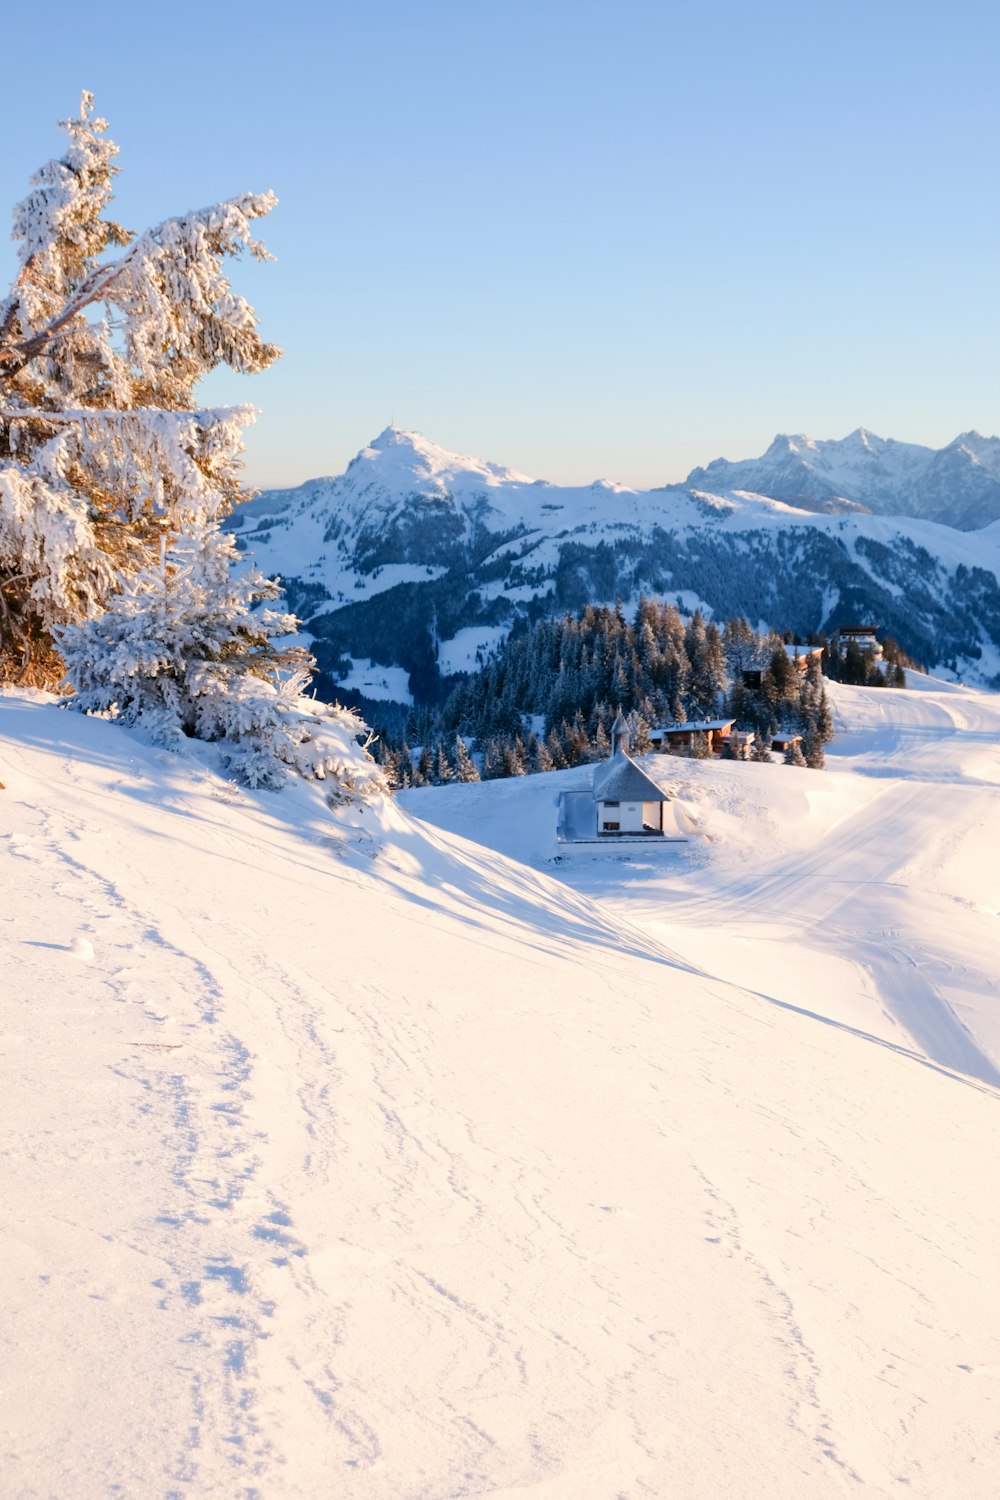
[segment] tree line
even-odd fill
[[[376,752],[391,783],[401,787],[521,775],[597,761],[610,754],[610,727],[620,707],[628,719],[635,754],[651,749],[650,731],[662,725],[733,717],[737,728],[754,732],[753,756],[770,760],[772,739],[781,732],[802,736],[801,746],[789,752],[790,763],[819,767],[834,728],[817,657],[811,658],[804,673],[790,658],[777,632],[756,630],[743,618],[728,621],[720,628],[697,612],[685,621],[675,607],[642,596],[631,620],[620,606],[588,606],[577,613],[542,621],[510,637],[482,668],[457,686],[440,709],[424,709],[412,715],[403,730],[384,734]],[[710,754],[707,734],[694,733],[692,755]],[[480,753],[481,772],[468,749],[474,742]]]

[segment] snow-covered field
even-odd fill
[[[640,925],[709,973],[920,1050],[935,1061],[1000,1085],[1000,698],[911,673],[912,692],[898,693],[827,685],[839,728],[824,771],[792,774],[786,766],[693,762],[650,755],[645,768],[678,798],[685,813],[705,832],[690,845],[621,859],[612,851],[557,851],[553,842],[558,791],[589,784],[590,768],[525,780],[404,793],[402,803],[424,820],[536,865]]]
[[[0,848],[3,985],[0,1493],[14,1497],[335,1497],[339,1500],[439,1500],[478,1495],[564,1500],[653,1497],[995,1496],[1000,1488],[1000,1318],[995,1291],[1000,1219],[996,1169],[1000,1055],[1000,699],[936,684],[910,693],[835,689],[841,731],[825,771],[654,760],[704,834],[643,864],[606,855],[553,862],[554,794],[583,772],[409,794],[394,804],[332,815],[306,786],[271,795],[239,792],[218,776],[209,747],[176,758],[29,694],[0,693]]]

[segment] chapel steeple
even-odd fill
[[[610,736],[612,757],[620,751],[625,755],[629,754],[631,747],[631,734],[627,723],[620,708],[612,726]]]

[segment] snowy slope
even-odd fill
[[[781,765],[702,763],[649,755],[643,765],[679,800],[687,819],[705,832],[693,845],[659,851],[646,862],[569,854],[554,847],[555,801],[562,787],[588,784],[590,768],[526,779],[403,793],[403,804],[426,820],[555,873],[575,889],[610,904],[690,959],[753,989],[923,1053],[931,1061],[1000,1084],[1000,865],[1000,698],[911,673],[912,691],[898,692],[826,684],[838,727],[823,771],[792,771]]]
[[[1000,526],[970,534],[926,520],[848,513],[819,514],[746,487],[778,481],[773,466],[738,468],[703,484],[639,492],[603,480],[586,487],[558,487],[440,449],[421,436],[390,428],[355,458],[341,477],[262,495],[235,514],[230,525],[264,570],[285,578],[291,605],[304,621],[320,663],[333,680],[348,687],[356,682],[355,660],[407,672],[403,699],[434,700],[446,676],[508,632],[519,618],[647,593],[727,618],[744,613],[753,623],[806,633],[872,618],[921,661],[988,684],[1000,670]],[[844,482],[848,461],[813,443],[809,451],[834,491]],[[898,476],[915,458],[892,451],[892,464],[870,435],[862,434],[861,451]]]
[[[2,1054],[4,1487],[10,1495],[438,1500],[465,1495],[604,1500],[612,1496],[995,1495],[1000,1314],[990,1293],[1000,1220],[991,1174],[999,1095],[975,1070],[938,1065],[896,1018],[872,1028],[833,1014],[830,949],[810,947],[815,908],[800,922],[790,867],[803,859],[832,944],[843,900],[837,874],[852,847],[854,883],[900,879],[899,900],[934,912],[950,890],[995,924],[995,885],[971,891],[974,862],[997,832],[996,703],[973,695],[842,695],[837,707],[853,728],[841,774],[753,766],[749,793],[712,781],[722,767],[685,766],[685,798],[716,821],[669,889],[627,870],[616,903],[417,820],[396,804],[332,817],[305,787],[270,797],[234,791],[214,773],[210,749],[184,759],[149,750],[121,729],[63,714],[39,697],[0,694],[5,1047]],[[780,930],[803,989],[796,1008],[758,980]],[[743,921],[744,971],[704,936]],[[755,855],[745,828],[749,807],[774,836],[768,859]],[[420,795],[470,808],[492,787]],[[979,984],[978,957],[964,953],[952,981]],[[531,798],[552,776],[499,789]],[[896,982],[905,994],[912,972],[900,952]],[[934,821],[942,787],[957,797]]]

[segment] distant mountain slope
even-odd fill
[[[914,516],[968,530],[986,526],[1000,518],[1000,439],[967,431],[941,450],[885,439],[860,428],[842,440],[817,441],[803,435],[777,435],[765,454],[756,459],[733,462],[721,458],[690,473],[686,484],[700,488],[753,490],[808,509],[826,509],[844,501],[879,514]]]
[[[1000,669],[1000,523],[971,535],[933,522],[858,513],[822,514],[744,490],[687,485],[642,492],[601,480],[588,487],[557,486],[439,448],[419,435],[389,428],[358,454],[342,475],[263,494],[232,517],[231,526],[263,568],[284,578],[291,605],[302,617],[327,676],[363,698],[372,682],[398,683],[379,669],[403,668],[415,701],[433,701],[448,674],[472,663],[521,621],[595,602],[634,601],[641,591],[712,612],[805,633],[872,619],[927,665],[991,681]],[[817,478],[812,504],[830,504],[817,491],[848,468],[825,448],[810,470]],[[922,451],[899,443],[872,461],[898,474]]]

